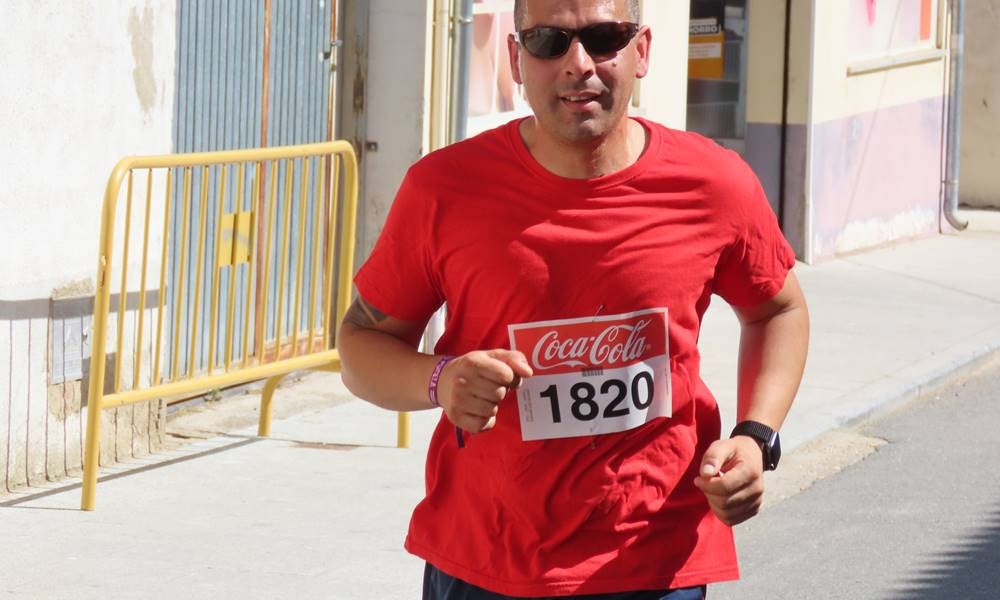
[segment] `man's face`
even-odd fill
[[[593,56],[587,53],[578,37],[574,37],[570,49],[561,57],[548,59],[536,58],[510,38],[508,46],[514,80],[524,86],[527,99],[543,132],[556,140],[568,143],[591,141],[603,137],[623,123],[636,80],[647,73],[650,36],[648,28],[643,27],[626,47],[614,54]],[[529,0],[522,29],[543,25],[574,29],[601,22],[630,20],[625,0]]]

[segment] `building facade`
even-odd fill
[[[84,396],[101,197],[108,172],[120,156],[307,142],[336,137],[352,140],[360,158],[363,191],[358,224],[358,264],[371,250],[405,170],[424,154],[449,142],[461,128],[470,135],[528,112],[506,64],[506,38],[512,30],[513,0],[477,0],[472,4],[467,95],[457,95],[456,0],[278,1],[122,0],[97,11],[50,0],[14,0],[1,21],[0,126],[6,133],[0,163],[0,234],[5,250],[0,266],[0,492],[56,479],[79,469],[86,408]],[[673,127],[696,130],[741,153],[759,176],[790,242],[805,263],[943,230],[942,197],[947,134],[949,1],[931,0],[643,0],[643,20],[653,31],[651,74],[637,86],[632,112]],[[166,418],[163,402],[111,410],[105,417],[105,460],[112,461],[154,451]],[[969,67],[988,74],[992,61]],[[988,106],[995,93],[977,94]]]
[[[644,1],[642,18],[654,31],[651,75],[638,86],[633,112],[674,127],[696,130],[741,153],[761,179],[785,232],[801,260],[809,263],[896,241],[936,234],[946,228],[941,214],[942,182],[945,177],[949,63],[949,2],[939,0],[695,0]],[[406,155],[369,157],[366,234],[370,246],[406,165],[446,141],[447,79],[452,64],[439,56],[454,28],[455,6],[448,0],[430,0],[399,9],[394,3],[371,1],[367,89],[372,109],[367,134],[380,148],[409,148]],[[473,3],[471,70],[466,129],[470,135],[528,111],[505,67],[505,37],[512,29],[512,0]],[[386,118],[381,102],[397,102],[401,90],[422,90],[424,95],[402,102],[403,114]],[[387,34],[418,50],[404,57],[377,41]],[[399,86],[400,77],[413,85]]]

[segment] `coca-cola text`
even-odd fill
[[[611,367],[617,365],[624,365],[642,358],[647,348],[646,337],[639,334],[652,320],[646,319],[630,324],[617,324],[609,326],[595,336],[586,336],[575,338],[560,338],[558,329],[553,329],[543,335],[536,344],[531,354],[532,367],[537,370],[546,370],[561,366],[578,367]]]

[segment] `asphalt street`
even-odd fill
[[[743,580],[710,587],[709,599],[870,599],[875,600],[1000,599],[1000,482],[997,477],[1000,454],[1000,401],[1000,361],[994,360],[964,378],[938,388],[913,401],[857,427],[856,432],[876,442],[886,441],[866,458],[794,496],[771,507],[736,529]]]

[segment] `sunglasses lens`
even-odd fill
[[[592,56],[602,56],[616,53],[627,45],[638,31],[638,25],[626,22],[607,22],[590,25],[577,31],[545,26],[534,27],[520,32],[519,37],[521,45],[533,56],[544,59],[556,58],[565,54],[571,45],[573,37],[578,35],[586,51]]]
[[[524,48],[532,55],[539,58],[554,58],[562,55],[568,50],[571,40],[571,34],[563,30],[552,27],[536,27],[521,33],[521,42]]]
[[[637,28],[633,23],[611,23],[599,23],[583,28],[579,33],[579,37],[587,52],[593,56],[598,56],[616,53],[627,45],[635,35]]]

